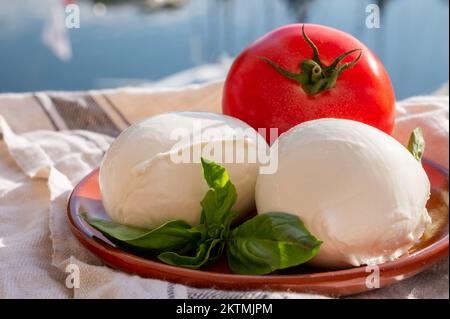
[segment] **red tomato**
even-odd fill
[[[232,66],[225,83],[223,102],[223,113],[239,118],[255,128],[278,128],[280,134],[300,123],[319,118],[344,118],[363,122],[390,134],[393,130],[395,111],[395,97],[388,74],[378,58],[362,43],[347,33],[322,25],[305,24],[302,36],[302,25],[295,24],[279,28],[262,37],[241,53]],[[344,59],[338,62],[336,66],[332,65],[336,58],[345,53]],[[314,57],[314,44],[319,51]]]

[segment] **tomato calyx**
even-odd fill
[[[316,46],[305,33],[305,26],[302,24],[302,33],[304,39],[313,50],[313,58],[300,61],[299,65],[301,72],[299,73],[294,73],[284,69],[271,60],[264,57],[259,57],[269,64],[281,74],[287,78],[296,81],[308,95],[315,95],[334,87],[338,78],[342,72],[353,67],[360,59],[362,55],[362,49],[354,49],[344,53],[339,56],[333,61],[331,65],[326,66],[321,62],[319,52]],[[343,59],[355,52],[359,52],[358,56],[353,61],[340,64]]]

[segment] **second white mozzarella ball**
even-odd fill
[[[370,126],[350,120],[323,119],[304,123],[293,128],[280,137],[278,148],[278,170],[273,174],[259,175],[256,188],[256,206],[259,214],[270,212],[282,212],[294,214],[300,217],[309,231],[323,242],[318,254],[311,262],[316,265],[330,268],[382,263],[397,258],[408,251],[420,238],[430,220],[426,207],[430,192],[430,183],[421,163],[414,158],[405,147],[390,136]]]

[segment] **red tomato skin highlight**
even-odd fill
[[[351,35],[335,29],[319,25],[305,24],[305,32],[317,47],[322,61],[325,65],[329,65],[342,53],[355,49],[363,49],[362,56],[356,65],[342,73],[337,80],[335,87],[312,96],[308,95],[296,81],[286,78],[266,62],[259,57],[268,58],[286,70],[296,73],[300,73],[299,62],[306,59],[312,59],[314,53],[302,36],[300,23],[279,28],[262,37],[242,52],[233,63],[226,80],[223,95],[223,113],[241,119],[254,128],[278,128],[280,134],[294,126],[306,121],[322,118],[341,118],[359,121],[375,127],[391,135],[394,126],[395,114],[395,95],[388,75],[384,67],[372,51]],[[357,53],[353,53],[340,63],[349,62],[356,58]]]

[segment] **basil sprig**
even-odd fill
[[[189,254],[185,255],[170,251],[158,255],[158,259],[168,264],[196,269],[208,263],[212,263],[218,260],[222,254],[230,231],[230,227],[233,219],[239,214],[231,209],[237,201],[237,193],[235,187],[230,180],[229,176],[224,167],[206,159],[202,158],[203,175],[209,187],[209,189],[201,202],[202,211],[200,220],[201,224],[197,228],[203,229],[203,234],[202,239],[199,243],[194,256]]]
[[[202,211],[199,225],[194,227],[181,220],[170,221],[152,230],[144,229],[120,224],[110,221],[95,219],[90,219],[84,214],[84,219],[93,227],[118,246],[124,249],[144,255],[155,256],[161,261],[171,265],[195,269],[199,268],[206,264],[214,263],[221,257],[226,246],[230,269],[235,273],[260,275],[301,264],[309,260],[316,255],[322,242],[316,239],[305,227],[300,219],[296,216],[284,213],[270,213],[256,216],[230,231],[233,220],[239,215],[232,209],[237,200],[237,191],[224,167],[216,163],[202,158],[203,174],[209,188],[201,203]]]

